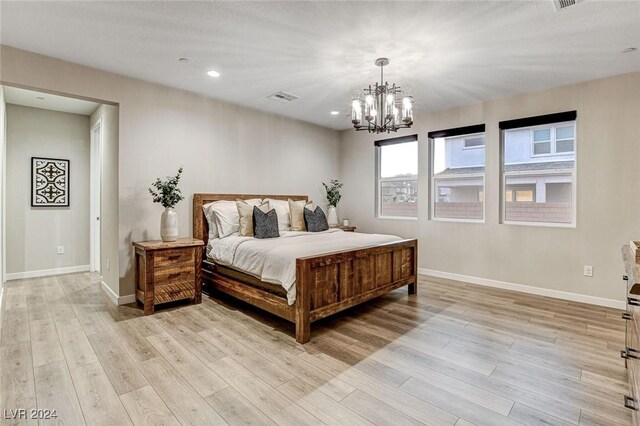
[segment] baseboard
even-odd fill
[[[119,296],[109,287],[108,287],[104,281],[101,281],[101,289],[105,294],[110,301],[115,305],[122,305],[131,303],[135,302],[135,294],[127,295],[123,296]]]
[[[119,297],[118,302],[119,305],[123,305],[132,303],[136,302],[136,298],[135,294],[129,294],[131,295],[127,295]]]
[[[91,269],[90,265],[81,265],[79,266],[75,266],[42,270],[22,272],[16,273],[7,273],[5,276],[6,281],[33,278],[40,277],[73,273],[85,272],[89,272]]]
[[[485,286],[509,290],[559,299],[601,306],[622,310],[626,309],[626,303],[622,301],[591,296],[525,285],[471,276],[427,269],[423,268],[418,268],[418,274],[428,275],[440,278],[455,280]]]

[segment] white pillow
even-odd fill
[[[217,201],[212,203],[211,208],[215,216],[215,220],[220,238],[223,238],[239,231],[240,223],[240,219],[236,203],[235,201],[227,200]],[[258,199],[247,199],[246,202],[251,205],[259,205],[262,200]]]
[[[207,220],[209,229],[208,234],[208,239],[211,240],[219,237],[216,221],[215,223],[215,216],[211,207],[213,204],[213,202],[202,206],[205,216]]]
[[[271,208],[275,210],[277,215],[278,221],[278,227],[280,231],[286,231],[290,230],[290,212],[289,207],[288,200],[276,200],[268,198],[263,201],[267,202],[268,201]]]

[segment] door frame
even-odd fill
[[[101,239],[102,205],[101,201],[102,193],[102,160],[104,133],[102,119],[98,119],[91,129],[90,170],[90,261],[91,271],[94,271],[101,275]],[[96,138],[96,134],[100,135]]]

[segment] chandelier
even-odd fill
[[[400,87],[384,81],[383,68],[390,63],[388,58],[380,58],[375,61],[375,65],[380,67],[381,77],[379,82],[363,90],[363,95],[357,94],[352,101],[352,122],[356,131],[366,130],[370,133],[394,132],[402,128],[410,128],[413,123],[413,98],[402,91]]]

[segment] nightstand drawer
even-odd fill
[[[193,282],[195,275],[195,267],[193,262],[187,263],[169,266],[168,267],[155,269],[154,274],[154,282],[155,286],[162,286],[187,281]]]
[[[179,283],[160,286],[155,288],[155,303],[157,304],[180,300],[193,298],[195,295],[195,289],[193,281]]]
[[[154,267],[158,268],[166,266],[171,266],[182,263],[186,263],[190,262],[193,263],[195,254],[193,249],[170,249],[168,250],[157,251],[154,255]]]

